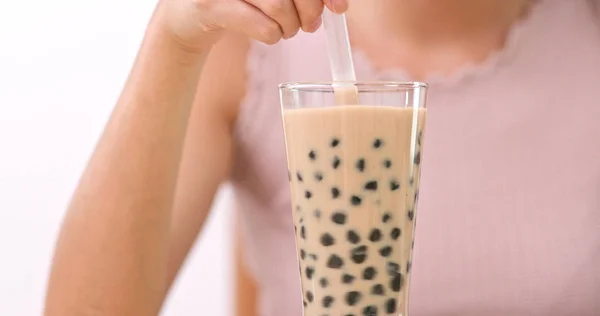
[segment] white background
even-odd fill
[[[134,58],[146,24],[155,4],[155,0],[0,0],[0,315],[13,316],[41,315],[48,271],[56,235],[67,203],[122,87]],[[231,215],[227,202],[230,192],[226,190],[221,196],[211,219],[169,299],[163,315],[171,316],[202,315],[230,316],[231,294],[231,231],[227,221]]]

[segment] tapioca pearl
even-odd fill
[[[378,187],[378,185],[377,181],[373,180],[372,181],[368,181],[364,186],[364,189],[368,191],[376,191]]]
[[[339,197],[341,193],[339,188],[335,187],[334,186],[331,190],[331,194],[333,199],[335,199],[339,198]]]
[[[337,147],[340,143],[340,140],[339,139],[334,137],[331,141],[330,144],[331,147],[333,148]]]
[[[376,276],[377,272],[375,268],[373,267],[367,267],[363,272],[363,279],[366,280],[371,280]]]
[[[394,240],[397,240],[401,235],[401,229],[397,227],[396,227],[392,229],[390,233],[390,237]]]
[[[303,177],[300,172],[297,172],[296,175],[297,179],[299,182],[303,182]]]
[[[391,168],[392,164],[392,161],[389,159],[385,159],[383,162],[383,166],[387,169]]]
[[[330,308],[333,303],[334,303],[334,298],[331,296],[325,296],[322,301],[322,304],[324,308]]]
[[[414,211],[412,210],[408,210],[407,213],[407,217],[411,222],[414,218]]]
[[[332,269],[340,269],[344,264],[344,262],[342,258],[334,254],[332,254],[329,258],[326,266]]]
[[[414,196],[414,198],[415,204],[418,200],[419,194],[419,190],[416,190]]]
[[[391,191],[395,191],[399,189],[400,189],[400,183],[396,180],[394,179],[390,181],[389,186],[389,187]]]
[[[341,163],[341,159],[339,157],[335,156],[333,159],[332,164],[333,169],[337,169],[340,165]]]
[[[304,218],[302,217],[300,217],[298,222],[301,224],[304,222]]]
[[[412,265],[412,262],[409,260],[407,263],[406,268],[406,272],[409,273],[410,273]]]
[[[306,231],[305,226],[301,226],[300,233],[300,237],[303,239],[307,238],[306,237]]]
[[[320,209],[315,209],[314,214],[314,215],[318,220],[321,216],[321,212],[322,213]]]
[[[373,229],[372,229],[369,236],[369,240],[372,242],[378,242],[380,239],[381,241],[382,234],[380,230],[376,228],[375,228]]]
[[[390,281],[390,289],[395,292],[399,292],[401,289],[403,285],[403,275],[400,273],[398,273],[394,275]]]
[[[382,139],[377,138],[377,139],[374,140],[373,144],[373,148],[377,149],[382,147],[384,143]]]
[[[393,276],[400,272],[401,269],[399,264],[392,262],[388,262],[386,266],[386,270],[388,274],[388,275]]]
[[[366,163],[365,164],[365,159],[361,158],[359,159],[358,159],[356,163],[356,167],[359,172],[364,172]]]
[[[385,310],[387,314],[392,314],[396,312],[397,304],[396,299],[392,298],[389,298],[385,304]]]
[[[319,282],[322,288],[326,288],[329,284],[328,279],[324,277],[320,279]]]
[[[360,300],[362,296],[360,292],[355,291],[351,291],[345,294],[345,300],[348,306],[355,306]]]
[[[318,258],[316,254],[309,254],[309,256],[312,260],[316,261]]]
[[[377,316],[378,310],[376,306],[372,305],[368,306],[366,306],[363,310],[363,315],[366,316]]]
[[[321,182],[323,179],[324,178],[323,173],[317,171],[317,172],[314,173],[314,177],[317,182]]]
[[[393,250],[392,247],[388,246],[385,246],[379,250],[380,255],[384,257],[386,257],[390,256]]]
[[[306,266],[305,274],[307,278],[307,279],[311,280],[313,275],[314,275],[314,268],[309,266],[307,268]]]
[[[389,219],[390,221],[392,217],[390,213],[385,213],[382,217],[382,222],[385,223],[389,222]]]
[[[314,296],[312,292],[311,291],[307,291],[306,294],[306,298],[309,303],[312,303],[314,299]]]
[[[333,236],[332,235],[328,233],[325,233],[321,235],[320,241],[323,246],[327,247],[331,246],[335,244],[335,240]]]
[[[305,190],[305,198],[307,199],[311,199],[313,195],[311,191],[307,190],[306,192]]]
[[[344,225],[346,222],[347,218],[346,214],[345,214],[341,212],[335,212],[332,216],[331,218],[333,222],[339,225]]]
[[[308,303],[305,301],[303,301],[303,306],[306,307],[308,306]]]
[[[300,257],[303,261],[305,259],[306,255],[306,253],[304,249],[301,249],[300,252]]]
[[[355,244],[359,243],[360,241],[361,240],[359,235],[353,230],[349,230],[347,233],[347,239],[350,243]]]
[[[313,161],[316,160],[317,156],[316,152],[313,150],[311,150],[308,155],[309,159]]]
[[[349,274],[346,273],[342,275],[341,280],[342,278],[342,283],[347,284],[351,284],[355,279],[355,277]]]
[[[363,245],[361,245],[351,250],[351,259],[354,263],[359,264],[363,263],[367,258],[367,246]]]
[[[418,151],[415,156],[413,160],[413,161],[415,165],[419,165],[421,160],[421,156],[420,151]]]
[[[371,294],[376,295],[385,295],[385,289],[383,285],[381,284],[375,284],[371,289]]]
[[[360,206],[362,202],[362,198],[358,196],[354,195],[352,195],[350,201],[353,206]]]

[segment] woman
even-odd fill
[[[600,307],[596,294],[600,288],[600,204],[600,148],[595,145],[599,138],[600,27],[597,0],[459,0],[453,1],[355,0],[347,11],[358,76],[360,80],[424,80],[431,84],[414,270],[412,274],[411,316],[462,315],[597,315]],[[57,247],[48,293],[46,315],[156,315],[169,287],[203,223],[218,185],[229,179],[234,185],[244,228],[249,266],[260,287],[260,314],[265,316],[302,315],[282,134],[276,85],[282,81],[329,80],[323,34],[296,34],[299,28],[312,33],[319,27],[322,4],[319,0],[197,0],[193,9],[178,0],[162,0],[155,13],[128,82],[70,206]],[[336,13],[347,10],[344,0],[326,2]],[[249,41],[246,36],[267,44],[295,37],[272,46]]]

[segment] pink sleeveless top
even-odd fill
[[[585,0],[541,0],[527,19],[514,26],[504,50],[493,55],[483,64],[466,68],[450,77],[430,77],[430,85],[420,200],[411,286],[410,316],[512,316],[533,315],[556,316],[598,316],[600,312],[600,28],[596,2]],[[237,160],[232,180],[243,225],[248,268],[259,282],[261,316],[300,316],[302,301],[296,256],[282,127],[277,86],[280,82],[331,80],[323,34],[302,35],[274,46],[254,45],[249,54],[250,78],[248,96],[242,106],[237,128]],[[375,70],[360,52],[355,52],[355,61],[358,80],[411,80],[401,70]]]

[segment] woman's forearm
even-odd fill
[[[207,36],[205,50],[191,52],[183,49],[160,26],[155,17],[148,31],[123,92],[75,193],[63,224],[56,251],[49,283],[45,316],[83,315],[140,316],[157,314],[162,302],[166,280],[170,217],[186,128],[198,78],[212,41]]]

